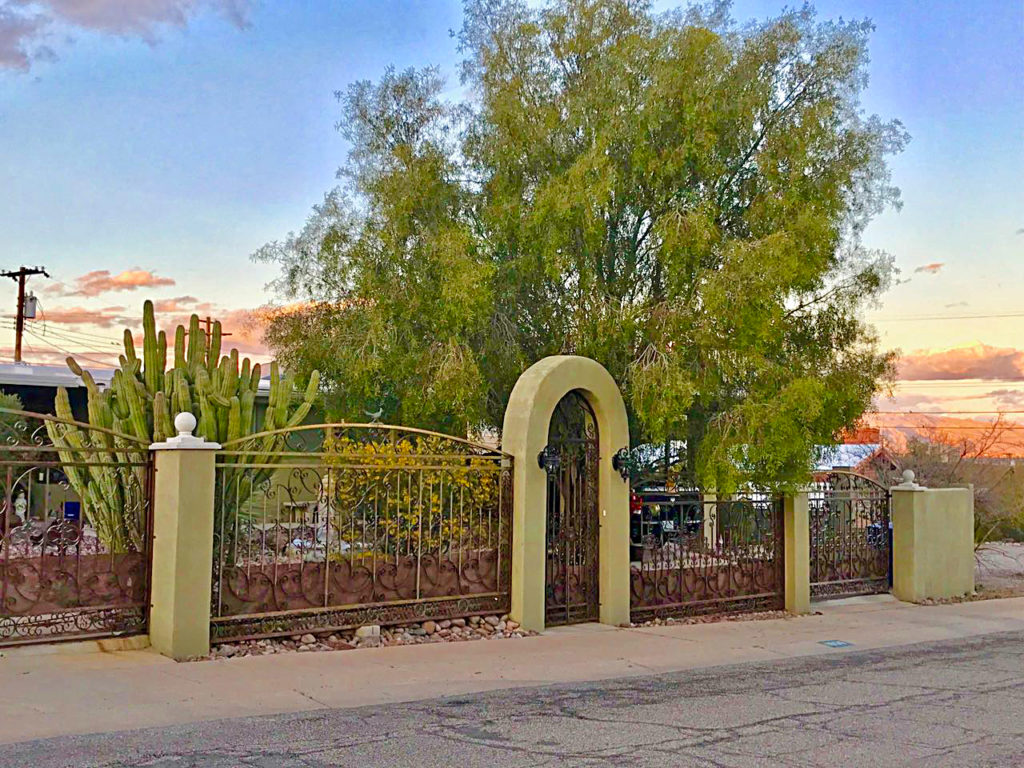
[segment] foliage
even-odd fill
[[[975,548],[979,548],[993,541],[1008,540],[1024,541],[1024,473],[1017,470],[1015,461],[993,456],[992,448],[998,444],[1005,445],[1015,426],[1000,414],[996,420],[970,437],[955,438],[939,430],[928,439],[912,439],[901,451],[893,453],[898,467],[913,469],[916,482],[928,488],[971,487],[974,497]],[[891,485],[900,482],[897,471],[886,480]]]
[[[361,441],[346,436],[325,442],[325,468],[338,467],[334,472],[327,471],[321,502],[335,512],[335,522],[340,531],[352,529],[361,531],[364,542],[368,531],[375,551],[393,554],[434,553],[476,548],[497,540],[500,482],[494,459],[453,454],[448,440],[431,436],[406,437]]]
[[[0,408],[7,410],[22,411],[23,407],[22,401],[18,395],[0,390]]]
[[[0,390],[0,432],[6,434],[10,433],[20,417],[14,414],[7,412],[23,412],[24,408],[22,401],[18,395]]]
[[[196,433],[209,441],[222,442],[264,430],[297,425],[306,417],[317,394],[319,375],[312,371],[306,391],[299,397],[289,376],[280,374],[277,364],[272,362],[268,405],[260,421],[255,404],[262,368],[246,358],[240,363],[237,349],[221,357],[221,324],[214,321],[209,340],[193,314],[188,331],[180,324],[175,331],[172,366],[167,366],[168,338],[163,330],[157,332],[152,301],[145,301],[143,313],[143,355],[138,357],[131,330],[124,330],[124,352],[108,388],[101,390],[91,375],[72,358],[67,358],[68,367],[86,383],[89,424],[136,439],[137,445],[108,434],[48,420],[47,428],[54,445],[68,449],[61,457],[66,464],[74,461],[75,450],[101,449],[111,454],[107,463],[128,461],[127,452],[137,452],[130,460],[139,462],[137,453],[174,435],[173,416],[181,412],[193,412],[198,422]],[[123,477],[124,466],[89,466],[66,472],[102,542],[123,552],[125,547],[141,548],[144,529],[145,468],[133,468],[131,480]],[[59,419],[74,420],[67,391],[59,387],[54,408]]]
[[[548,354],[586,354],[605,365],[624,389],[635,444],[686,441],[688,472],[724,491],[746,481],[782,484],[807,478],[813,449],[853,423],[892,373],[892,355],[880,351],[874,331],[859,315],[888,286],[893,270],[891,258],[860,246],[860,234],[871,217],[899,199],[884,160],[908,138],[899,123],[864,115],[858,99],[865,85],[869,21],[818,22],[809,6],[740,28],[723,8],[656,14],[638,0],[554,0],[538,10],[520,0],[468,0],[462,33],[464,102],[445,103],[437,69],[387,71],[378,83],[356,82],[341,94],[341,131],[352,147],[338,188],[327,195],[300,233],[262,247],[253,258],[280,265],[279,295],[303,304],[273,316],[267,339],[291,368],[324,370],[329,410],[352,421],[381,409],[384,420],[456,432],[500,425],[511,387],[527,365]]]

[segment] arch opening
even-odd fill
[[[535,363],[517,380],[506,410],[503,428],[503,450],[514,457],[513,531],[511,616],[527,629],[541,631],[549,624],[594,620],[617,625],[629,622],[629,483],[612,466],[612,456],[629,445],[627,414],[618,386],[606,369],[594,360],[575,356],[551,356]],[[568,504],[583,500],[576,509],[589,508],[590,516],[581,519],[576,533],[588,536],[593,557],[584,557],[585,548],[575,536],[568,547],[565,536],[574,528],[565,524]],[[578,447],[576,457],[567,463],[576,469],[557,470],[550,478],[551,462],[558,462],[573,438],[582,428],[581,446],[589,442],[589,453]],[[555,566],[562,569],[564,583],[550,576]],[[581,601],[569,594],[574,591],[585,596]]]

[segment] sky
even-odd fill
[[[41,298],[40,318],[29,323],[25,357],[29,362],[56,362],[70,349],[85,361],[107,361],[125,325],[137,326],[143,299],[154,298],[161,317],[174,322],[195,311],[221,318],[242,352],[263,352],[250,311],[275,299],[264,287],[276,274],[272,266],[252,264],[248,256],[261,245],[300,227],[311,209],[334,184],[347,147],[335,128],[340,112],[333,93],[358,79],[377,79],[387,67],[439,65],[456,95],[459,54],[449,31],[461,27],[461,4],[455,0],[303,0],[0,0],[0,269],[44,264],[52,279],[33,278],[29,286]],[[872,18],[870,83],[862,101],[866,112],[902,120],[912,138],[906,151],[891,161],[895,182],[902,190],[903,210],[886,212],[867,228],[865,245],[892,253],[901,272],[899,282],[869,314],[886,346],[902,351],[901,378],[893,399],[878,402],[881,409],[935,411],[1024,409],[1024,11],[1023,0],[817,0],[820,18]],[[15,285],[0,283],[0,360],[11,359]],[[740,20],[776,15],[785,5],[777,0],[735,0],[732,13]]]

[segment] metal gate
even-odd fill
[[[306,425],[261,433],[225,443],[217,455],[211,634],[215,642],[330,631],[372,624],[387,625],[507,613],[510,607],[513,457],[460,438],[421,430],[374,423]]]
[[[40,414],[0,409],[0,645],[145,633],[148,618],[151,523],[152,469],[147,441],[116,432]]]
[[[598,467],[599,450],[596,420],[588,402],[581,392],[572,391],[557,404],[549,425],[549,443],[537,459],[547,474],[546,573],[546,625],[562,625],[598,620],[599,616],[598,554],[599,550]]]
[[[891,585],[891,550],[890,495],[887,488],[868,477],[851,472],[835,470],[818,479],[812,486],[809,496],[811,596],[825,598],[879,593],[888,591]]]
[[[753,489],[724,499],[696,488],[650,488],[634,488],[631,507],[631,619],[638,622],[659,617],[776,610],[784,607],[784,547],[782,501],[778,495]]]

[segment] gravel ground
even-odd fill
[[[384,646],[407,645],[441,642],[462,642],[519,638],[537,634],[522,628],[507,615],[499,616],[479,616],[423,622],[391,627],[367,627],[356,630],[298,634],[282,637],[219,643],[212,648],[211,659],[241,656],[266,655],[285,652],[320,652]]]
[[[1024,595],[1024,543],[1008,542],[994,542],[984,546],[976,553],[976,581],[979,593],[998,596]]]

